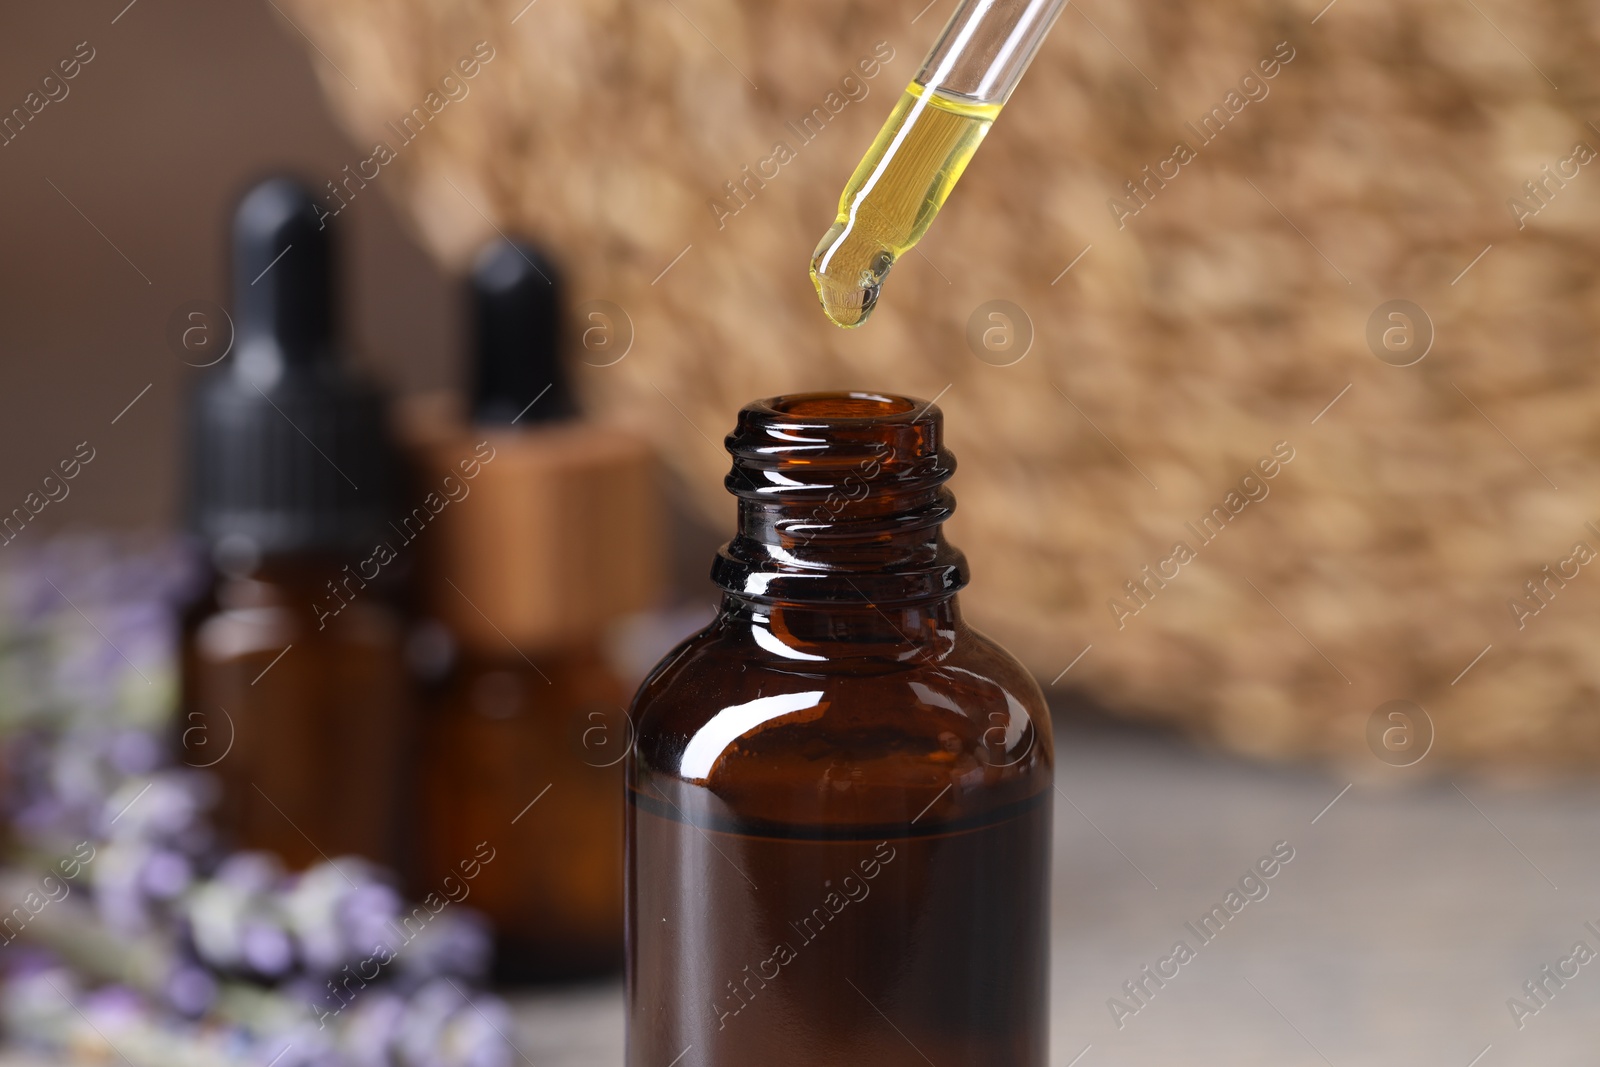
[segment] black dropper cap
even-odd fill
[[[526,243],[503,239],[489,244],[480,254],[472,274],[470,287],[475,321],[475,358],[471,397],[471,418],[475,423],[523,426],[572,418],[578,411],[562,362],[563,282],[551,262]]]
[[[384,527],[396,479],[396,458],[380,394],[343,365],[335,346],[332,241],[309,190],[291,179],[273,178],[254,186],[239,203],[233,226],[233,346],[230,358],[195,391],[190,412],[191,527],[210,546],[234,544],[257,556],[348,551],[372,547]]]

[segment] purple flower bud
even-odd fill
[[[460,994],[445,981],[433,981],[424,986],[411,998],[396,1034],[394,1043],[399,1061],[409,1067],[436,1067],[439,1063],[438,1050],[445,1027],[451,1016],[465,1004]]]
[[[350,1060],[350,1067],[392,1067],[391,1049],[406,1013],[406,1004],[402,998],[383,990],[374,990],[365,994],[342,1017],[345,1021],[340,1037],[340,1046]]]
[[[169,975],[164,988],[166,999],[173,1009],[185,1017],[199,1018],[215,1003],[218,991],[217,983],[203,967],[191,964],[180,964]]]
[[[10,978],[33,976],[51,971],[61,966],[60,959],[51,951],[38,947],[19,943],[7,962],[5,973]]]
[[[257,919],[250,919],[244,925],[241,941],[241,950],[244,962],[251,970],[264,977],[277,978],[287,974],[293,964],[293,945],[286,931],[274,924]]]
[[[143,998],[134,990],[124,985],[108,984],[90,992],[77,999],[77,1008],[98,1025],[113,1030],[141,1019],[146,1013],[146,1006]]]
[[[94,888],[94,903],[101,919],[113,934],[125,937],[141,935],[149,930],[150,919],[145,900],[135,884],[130,881],[101,879],[97,881]]]
[[[45,796],[33,800],[15,814],[12,821],[17,828],[25,834],[42,833],[60,824],[71,809],[58,798],[51,796]]]
[[[317,865],[303,873],[283,898],[282,905],[308,968],[315,972],[330,973],[369,954],[373,945],[351,946],[341,905],[351,894],[359,894],[364,887],[381,887],[380,874],[370,863],[357,857],[347,856]]]
[[[406,947],[399,957],[399,965],[407,974],[423,979],[446,975],[478,980],[486,973],[492,952],[492,939],[488,922],[480,913],[465,907],[453,906],[435,916]]]
[[[158,738],[152,732],[133,730],[122,730],[117,732],[110,747],[109,761],[114,769],[123,775],[134,776],[148,775],[154,771],[161,761],[162,747]]]
[[[213,876],[214,881],[246,894],[267,893],[283,879],[283,868],[280,860],[273,854],[259,851],[247,851],[234,854],[221,863]]]
[[[145,862],[140,873],[140,883],[145,892],[158,901],[169,901],[180,895],[191,883],[193,876],[192,866],[186,857],[175,851],[163,849],[154,852]]]
[[[345,934],[346,945],[350,955],[359,958],[371,953],[380,943],[392,947],[398,938],[390,924],[400,914],[402,903],[399,894],[390,886],[376,882],[363,885],[345,895],[337,904],[336,913]]]

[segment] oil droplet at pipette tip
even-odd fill
[[[877,304],[885,278],[895,262],[922,238],[976,151],[1002,105],[968,100],[911,82],[843,190],[836,221],[822,239],[812,257],[810,274],[825,313],[837,326],[852,328],[863,325]]]
[[[861,266],[862,251],[853,247],[849,220],[840,220],[832,226],[819,244],[811,262],[810,275],[825,314],[835,325],[845,328],[857,328],[865,322],[876,306],[883,282],[895,261],[894,255],[886,249],[879,249]]]

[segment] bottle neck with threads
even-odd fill
[[[964,555],[944,539],[941,525],[954,511],[954,497],[944,484],[955,471],[955,458],[943,445],[942,412],[930,403],[896,395],[852,392],[785,395],[745,406],[725,444],[734,462],[725,484],[738,500],[738,535],[720,550],[711,573],[725,593],[724,615],[754,624],[758,642],[776,652],[760,630],[802,659],[831,659],[855,645],[868,654],[881,654],[884,645],[900,646],[899,658],[926,654],[949,644],[960,621],[955,595],[969,579]]]

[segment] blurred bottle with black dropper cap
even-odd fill
[[[606,973],[621,967],[623,759],[632,734],[624,711],[632,686],[613,666],[604,641],[609,628],[632,613],[655,606],[662,586],[662,526],[655,459],[641,438],[582,416],[563,361],[563,288],[555,266],[528,244],[500,240],[481,253],[468,286],[475,331],[468,395],[422,397],[410,404],[402,424],[421,487],[448,502],[419,547],[419,603],[447,632],[457,658],[424,719],[416,892],[437,891],[443,877],[471,874],[471,904],[490,915],[497,931],[495,973],[503,981],[542,981]],[[491,862],[478,863],[481,842],[494,851]]]
[[[205,377],[192,396],[188,425],[189,526],[209,554],[214,576],[208,592],[186,615],[183,656],[184,763],[210,767],[223,781],[219,828],[239,847],[271,849],[297,870],[328,856],[355,853],[385,864],[398,864],[403,753],[409,752],[413,699],[405,664],[403,621],[388,598],[405,563],[386,544],[399,460],[381,395],[352,371],[336,342],[331,231],[321,228],[310,191],[291,179],[273,178],[251,188],[238,205],[232,228],[234,344],[229,358]]]

